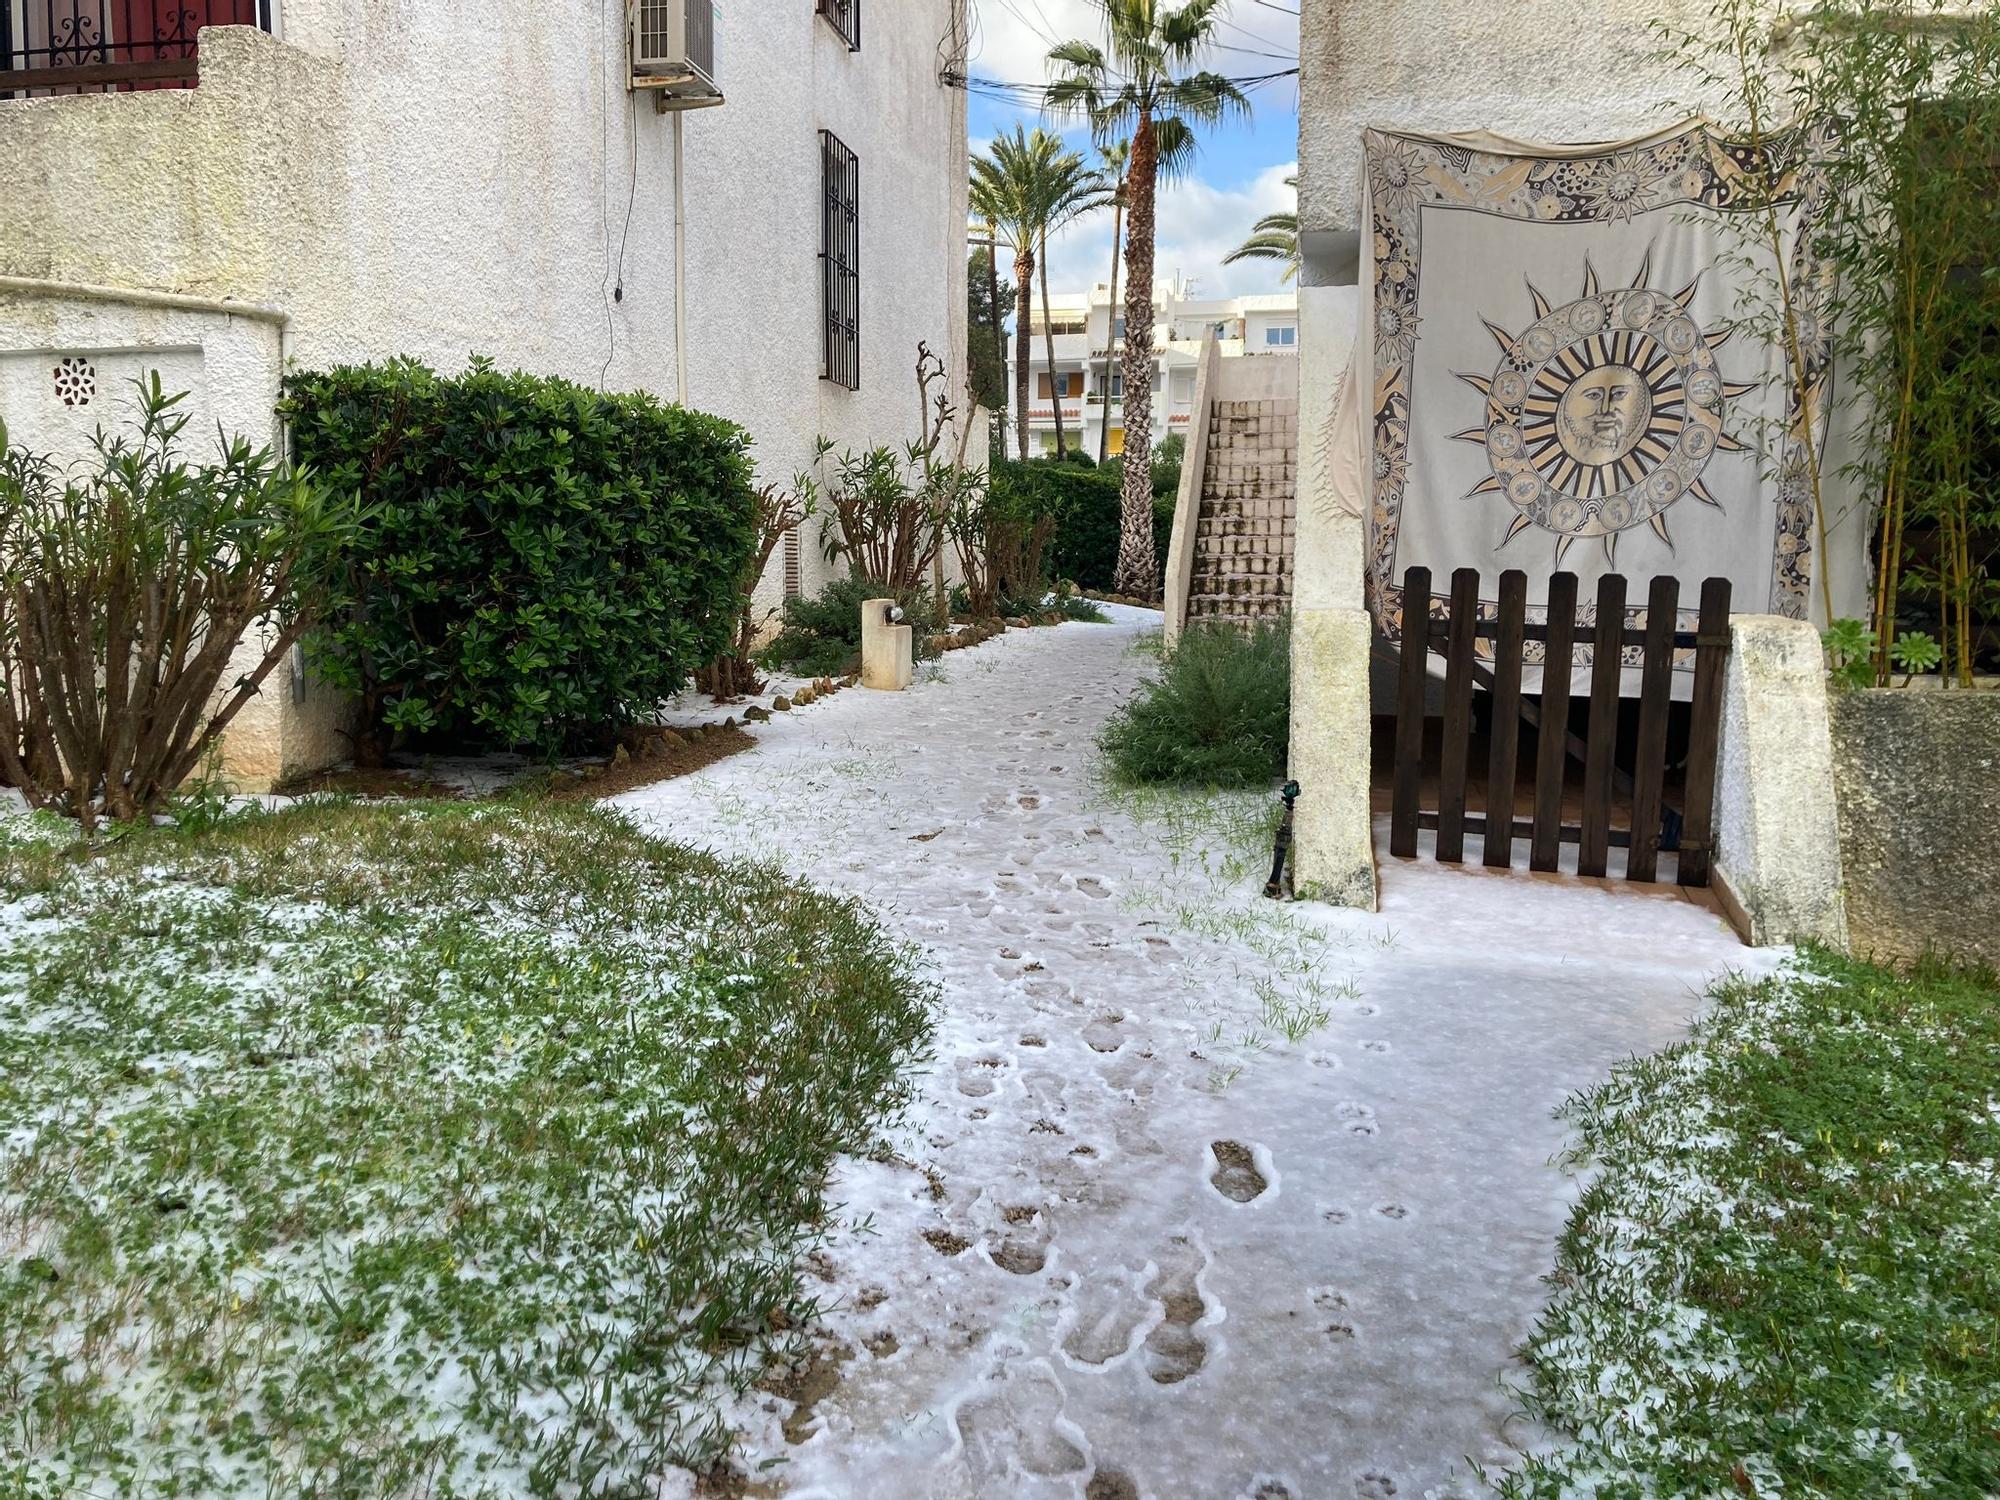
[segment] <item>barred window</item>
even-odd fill
[[[861,43],[860,0],[816,0],[816,10],[848,44],[850,51],[859,51]]]
[[[860,385],[858,239],[858,159],[835,135],[821,130],[823,196],[821,266],[824,335],[822,378],[855,391]]]

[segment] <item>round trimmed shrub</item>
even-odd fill
[[[358,698],[357,762],[378,764],[398,731],[470,748],[526,748],[546,754],[603,740],[678,690],[727,643],[739,600],[740,574],[754,544],[754,500],[747,434],[729,422],[639,393],[607,394],[558,378],[499,372],[483,359],[451,378],[408,359],[295,374],[283,398],[297,456],[333,484],[357,490],[367,512],[357,540],[318,561],[331,581],[332,607],[306,648],[317,676]]]

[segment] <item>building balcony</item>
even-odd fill
[[[140,91],[194,87],[199,77],[199,32],[207,26],[238,25],[273,31],[275,0],[13,0],[0,0],[0,99],[45,97],[60,94]]]

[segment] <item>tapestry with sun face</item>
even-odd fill
[[[1815,191],[1803,174],[1772,174],[1773,153],[1753,154],[1698,122],[1636,143],[1578,148],[1524,147],[1494,138],[1369,131],[1365,137],[1373,340],[1369,595],[1386,635],[1401,636],[1401,575],[1415,564],[1430,567],[1440,609],[1454,569],[1477,567],[1489,610],[1503,569],[1526,571],[1534,620],[1555,570],[1576,572],[1586,602],[1602,573],[1624,572],[1639,599],[1653,575],[1675,573],[1690,607],[1707,576],[1730,577],[1737,611],[1805,615],[1812,563],[1812,502],[1800,401],[1823,401],[1833,375],[1815,323],[1824,278],[1804,258]],[[1802,390],[1774,338],[1754,335],[1743,313],[1757,277],[1768,283],[1778,261],[1758,227],[1776,221],[1796,296],[1808,378]]]

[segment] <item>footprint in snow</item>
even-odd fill
[[[1099,1369],[1129,1354],[1157,1314],[1157,1306],[1143,1287],[1144,1273],[1133,1273],[1121,1266],[1093,1272],[1075,1294],[1062,1316],[1059,1346],[1066,1357],[1074,1363]]]
[[[1147,1371],[1156,1384],[1178,1384],[1198,1372],[1206,1361],[1207,1346],[1194,1329],[1208,1311],[1197,1285],[1207,1257],[1190,1239],[1175,1236],[1162,1254],[1159,1272],[1145,1290],[1160,1302],[1163,1317],[1144,1343]]]
[[[1092,1051],[1102,1054],[1116,1053],[1124,1042],[1124,1038],[1118,1028],[1123,1019],[1122,1013],[1108,1012],[1097,1016],[1083,1031],[1083,1039]]]
[[[1225,1197],[1239,1203],[1248,1203],[1262,1195],[1269,1186],[1268,1180],[1257,1164],[1256,1154],[1251,1147],[1235,1140],[1223,1140],[1211,1143],[1210,1152],[1216,1166],[1209,1178],[1211,1186]]]
[[[962,1456],[983,1493],[1010,1494],[1018,1483],[1018,1472],[1041,1479],[1083,1474],[1088,1465],[1080,1433],[1062,1417],[1065,1393],[1045,1361],[1008,1365],[990,1375],[983,1389],[959,1404],[953,1419],[962,1447]]]
[[[984,1054],[974,1057],[960,1059],[956,1065],[958,1073],[957,1088],[960,1093],[971,1098],[981,1098],[992,1094],[996,1087],[998,1072],[1006,1066],[1005,1059],[995,1054]]]

